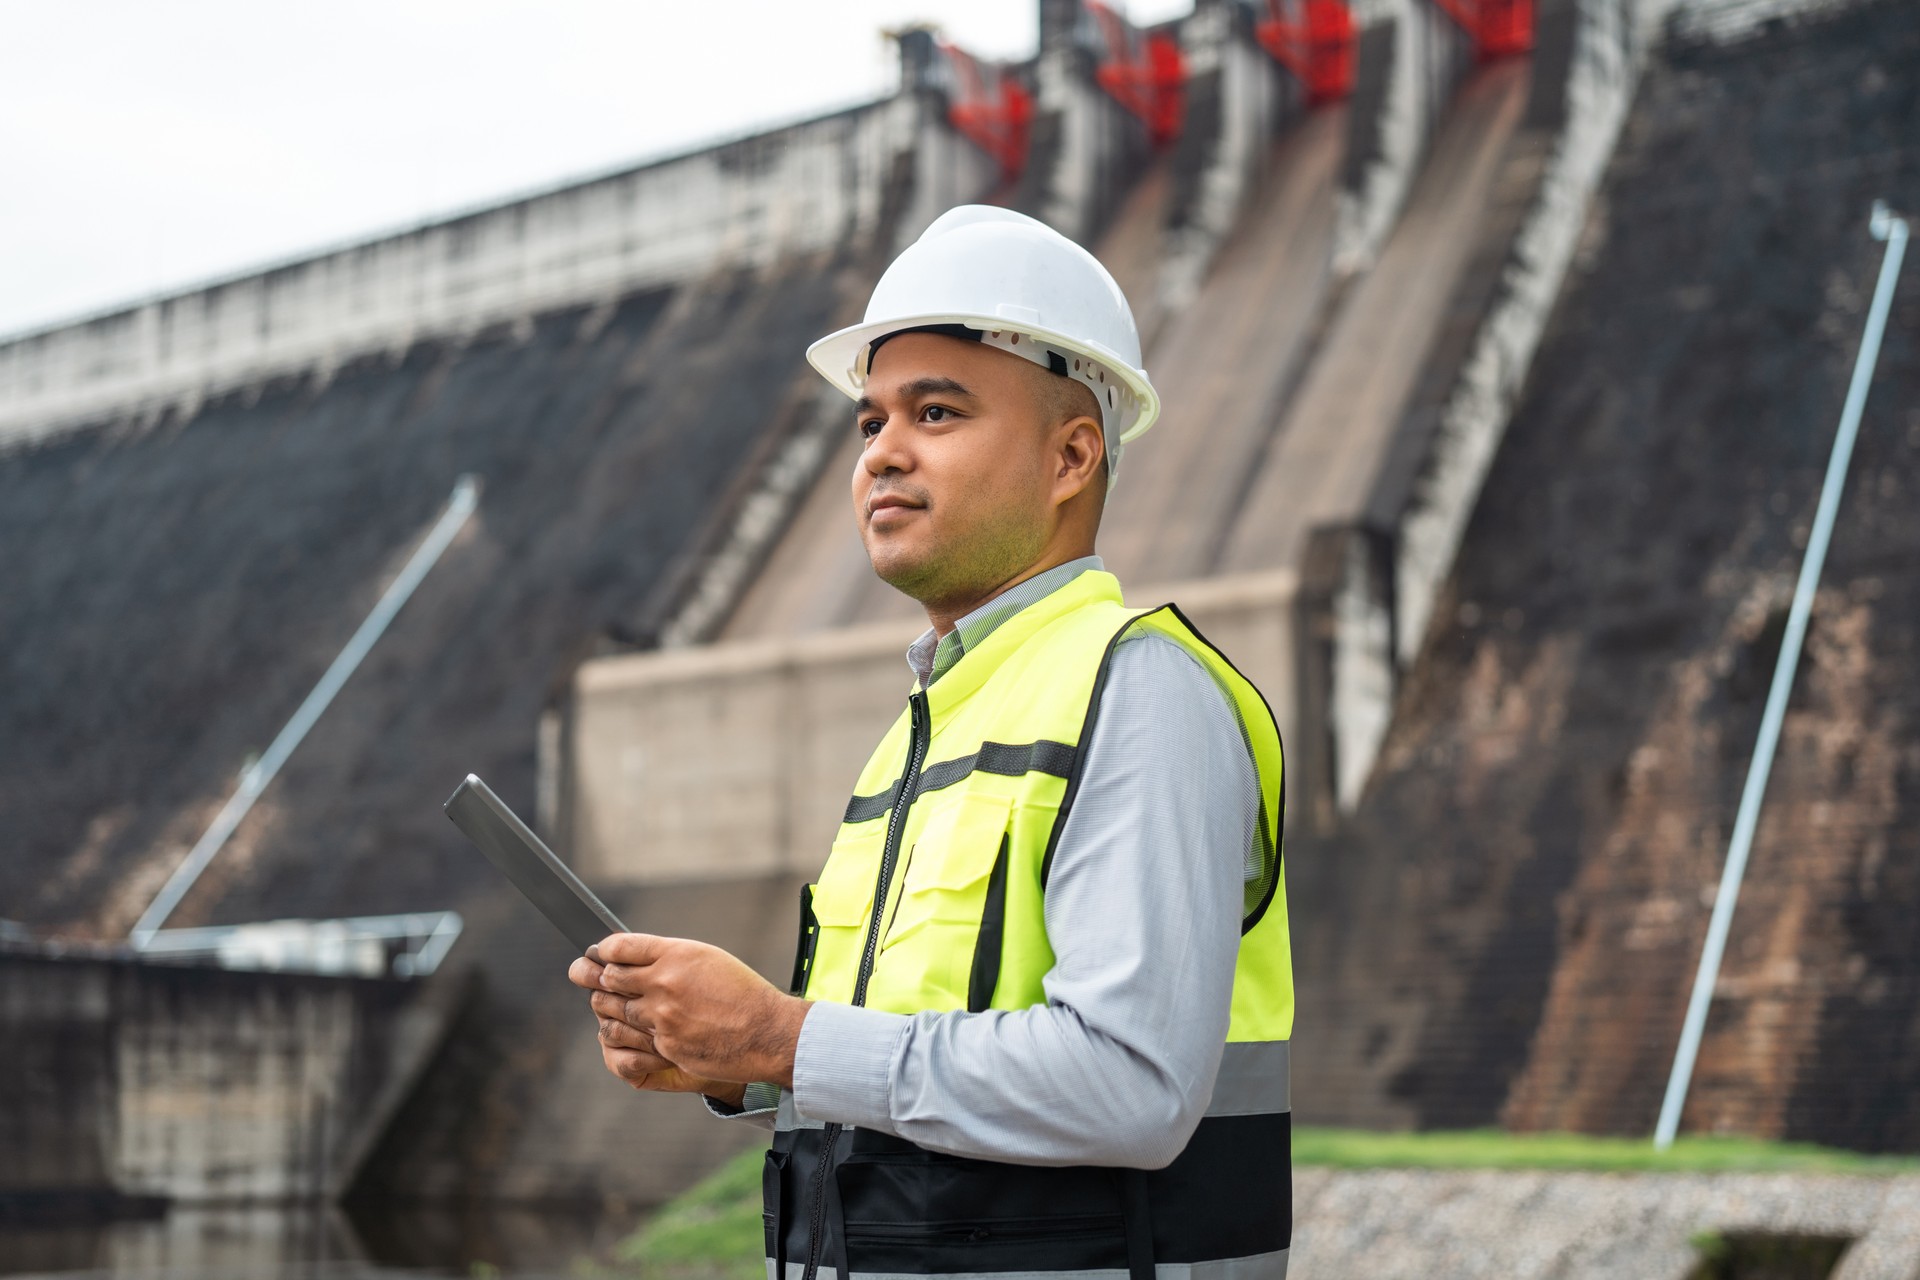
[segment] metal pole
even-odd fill
[[[263,755],[243,773],[237,789],[134,926],[129,937],[136,948],[143,950],[250,810],[257,799],[390,624],[396,614],[432,568],[477,506],[479,481],[470,473],[457,480],[443,514],[336,658]]]
[[[1875,201],[1870,222],[1871,233],[1887,245],[1788,618],[1753,757],[1742,794],[1727,858],[1654,1137],[1656,1150],[1667,1150],[1677,1133],[1715,985],[1801,651],[1805,631],[1827,551],[1863,409],[1877,359],[1908,236],[1907,222],[1891,215],[1883,201]]]

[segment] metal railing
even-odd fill
[[[1810,616],[1907,243],[1908,225],[1877,200],[1870,216],[1869,232],[1887,245],[1840,420],[1782,640],[1756,746],[1743,789],[1728,852],[1657,1125],[1653,1145],[1661,1151],[1670,1147],[1677,1133],[1752,844]]]
[[[400,572],[307,697],[258,760],[243,771],[238,787],[132,928],[129,939],[137,950],[146,951],[154,936],[253,807],[256,800],[298,746],[477,508],[480,483],[469,473],[456,482],[444,511]]]
[[[152,931],[139,948],[143,960],[211,965],[234,970],[297,972],[330,975],[424,977],[434,972],[460,935],[464,922],[458,912],[446,911],[316,920],[296,919]]]

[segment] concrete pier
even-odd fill
[[[464,988],[455,974],[424,983],[158,965],[111,953],[82,953],[0,945],[0,1021],[8,1038],[0,1062],[0,1204],[114,1212],[184,1203],[284,1203],[336,1199],[352,1183],[369,1151],[441,1042]]]

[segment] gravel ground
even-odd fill
[[[1705,1231],[1853,1237],[1832,1280],[1913,1280],[1920,1275],[1920,1176],[1879,1177],[1773,1174],[1593,1174],[1534,1172],[1301,1169],[1296,1172],[1292,1280],[1365,1277],[1369,1280],[1525,1280],[1532,1277],[1682,1280],[1699,1258],[1691,1239]]]

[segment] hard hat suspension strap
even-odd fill
[[[878,349],[893,338],[912,333],[928,333],[982,343],[1013,354],[1055,374],[1084,384],[1093,394],[1100,411],[1103,431],[1111,435],[1114,410],[1134,399],[1131,389],[1100,362],[1086,356],[1057,350],[1018,330],[984,330],[956,322],[905,327],[874,339],[859,356],[854,373],[858,382],[864,383]],[[1109,443],[1110,455],[1117,455],[1117,437]]]

